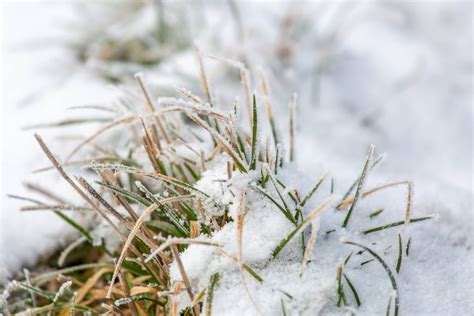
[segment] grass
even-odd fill
[[[362,189],[364,184],[365,178],[366,178],[370,160],[372,159],[373,154],[374,150],[374,146],[371,146],[367,155],[367,157],[361,174],[358,182],[356,191],[353,199],[351,205],[342,225],[343,228],[347,227],[348,224],[353,211],[359,198]]]
[[[205,303],[206,301],[205,306],[204,311],[205,309],[205,315],[209,315],[208,316],[212,315],[212,305],[214,293],[216,287],[220,279],[220,277],[218,273],[214,273],[211,277],[208,289],[207,288],[207,293]]]
[[[191,244],[211,247],[241,270],[242,280],[252,303],[260,310],[245,281],[244,274],[252,277],[252,281],[261,284],[265,282],[255,268],[245,263],[242,253],[242,237],[246,215],[250,211],[244,204],[244,191],[240,192],[241,203],[238,218],[230,218],[228,205],[221,205],[209,192],[196,186],[208,165],[213,164],[220,155],[229,158],[226,162],[226,182],[242,174],[256,174],[259,179],[249,186],[275,209],[275,216],[283,216],[293,227],[291,231],[283,233],[269,260],[275,260],[296,236],[301,236],[302,258],[302,270],[307,267],[318,239],[319,227],[316,220],[322,211],[330,206],[335,188],[331,177],[330,195],[310,212],[304,212],[310,201],[320,189],[327,175],[321,176],[303,197],[298,189],[291,189],[279,179],[278,171],[296,158],[296,138],[295,117],[296,95],[292,97],[289,106],[289,157],[285,158],[283,147],[276,130],[277,122],[273,117],[268,86],[262,75],[261,88],[273,144],[268,140],[264,145],[258,134],[265,123],[258,114],[258,95],[249,93],[249,72],[244,66],[240,66],[241,83],[249,116],[249,129],[243,128],[237,120],[238,103],[234,103],[234,115],[220,112],[216,106],[208,75],[205,70],[203,56],[198,49],[197,55],[204,96],[209,106],[202,104],[201,98],[180,87],[177,91],[191,102],[184,107],[181,100],[171,100],[169,106],[163,108],[155,103],[141,76],[136,76],[141,96],[134,101],[145,108],[143,112],[136,110],[117,115],[93,133],[78,143],[62,164],[40,135],[34,134],[38,144],[53,167],[84,202],[75,205],[68,203],[66,198],[53,194],[54,190],[30,186],[31,191],[55,202],[47,203],[28,197],[11,196],[33,205],[23,206],[24,210],[52,210],[82,235],[83,239],[67,247],[59,256],[61,265],[48,264],[57,269],[46,273],[25,276],[25,280],[17,283],[4,307],[8,314],[23,311],[35,314],[53,312],[62,315],[86,312],[140,315],[200,315],[211,315],[213,300],[221,279],[227,276],[217,273],[213,274],[206,288],[195,288],[180,257]],[[363,189],[368,173],[380,160],[372,161],[374,149],[371,145],[360,175],[336,208],[349,207],[341,227],[349,229],[350,219],[358,215],[355,209],[359,199],[397,185],[408,185],[407,206],[404,220],[363,230],[362,236],[392,228],[426,220],[433,217],[411,218],[412,188],[410,181],[394,182],[365,191]],[[354,304],[361,307],[362,299],[349,276],[351,252],[337,268],[337,306]],[[86,212],[100,219],[120,245],[118,249],[109,249],[107,244],[94,242],[91,229],[81,226],[75,218],[76,212]],[[110,129],[121,130],[124,135],[134,134],[125,148],[116,151],[129,153],[124,160],[115,153],[105,160],[103,150],[93,144],[96,139],[105,136]],[[232,254],[221,245],[208,238],[232,221],[238,226],[238,255]],[[362,244],[347,241],[343,243],[362,248],[384,267],[394,290],[399,292],[395,277],[383,258]],[[178,312],[178,296],[182,293],[190,298],[192,306]],[[72,167],[83,163],[84,176],[70,176],[64,167]],[[401,232],[398,236],[399,248],[396,270],[400,274],[403,253]],[[181,281],[171,282],[170,265],[174,262],[179,270]],[[208,132],[213,145],[211,150],[204,150],[206,143],[198,129]],[[71,161],[89,145],[91,158]],[[385,214],[382,208],[363,218],[367,220],[377,220]],[[52,125],[65,125],[86,123],[79,120],[72,119]],[[146,160],[138,161],[133,154],[139,150],[146,154]],[[192,156],[180,154],[180,145],[192,151]],[[211,215],[204,221],[210,207],[218,211],[218,215]],[[399,299],[397,294],[394,299],[395,315],[399,308]],[[308,241],[303,235],[310,224],[312,228]],[[281,299],[281,312],[290,315]],[[411,238],[404,249],[408,257]],[[73,259],[76,252],[80,259]]]
[[[395,298],[394,315],[397,316],[398,314],[399,306],[400,302],[398,290],[398,287],[394,274],[384,260],[374,251],[368,247],[358,243],[350,241],[343,241],[344,244],[347,244],[359,247],[371,254],[383,267],[387,274],[390,280],[392,287],[395,292]]]
[[[399,221],[393,223],[380,226],[369,229],[362,231],[362,234],[366,235],[384,230],[395,227],[400,226],[405,224],[405,221]],[[434,218],[434,216],[429,216],[425,217],[422,217],[410,219],[410,223],[414,223],[429,220]]]

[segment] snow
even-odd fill
[[[268,78],[275,118],[286,143],[287,139],[287,105],[293,92],[298,93],[296,163],[283,170],[281,176],[289,187],[307,192],[328,169],[330,174],[305,212],[309,212],[328,195],[330,178],[334,179],[335,193],[342,194],[359,175],[368,144],[377,143],[377,154],[387,152],[387,159],[369,174],[365,188],[371,188],[389,181],[411,179],[415,184],[413,217],[439,214],[439,221],[429,221],[365,236],[354,233],[360,230],[403,219],[406,193],[405,187],[388,189],[360,201],[348,229],[325,235],[328,230],[339,226],[343,218],[331,209],[321,212],[319,232],[311,259],[302,275],[302,257],[294,241],[274,260],[269,260],[272,250],[292,228],[278,210],[261,200],[249,185],[255,178],[255,174],[233,177],[230,184],[238,192],[245,187],[249,209],[244,221],[243,258],[265,281],[261,285],[244,272],[246,291],[237,265],[213,247],[193,245],[181,256],[195,291],[208,287],[210,276],[218,270],[223,277],[217,286],[213,306],[215,314],[237,315],[257,313],[248,292],[264,314],[281,314],[281,299],[288,311],[306,315],[344,313],[335,309],[336,266],[354,247],[340,244],[341,237],[367,245],[380,241],[374,248],[394,268],[397,258],[397,232],[401,231],[404,243],[409,235],[412,239],[410,256],[405,257],[398,279],[402,314],[468,315],[474,307],[472,238],[473,220],[472,150],[473,146],[472,85],[472,4],[468,2],[328,2],[318,2],[294,5],[293,10],[299,14],[297,27],[306,30],[300,38],[287,34],[295,48],[283,62],[275,58],[286,50],[280,41],[281,21],[289,4],[283,2],[270,6],[260,3],[239,4],[247,33],[243,48],[236,44],[237,33],[227,7],[217,4],[199,12],[206,22],[192,34],[206,53],[237,60],[243,58],[252,70],[261,67]],[[20,203],[6,198],[4,193],[23,194],[22,182],[26,180],[57,185],[58,191],[76,198],[54,173],[31,175],[30,171],[47,164],[33,139],[31,131],[20,131],[21,126],[67,117],[71,112],[63,110],[71,105],[100,103],[115,94],[96,73],[103,65],[95,59],[84,67],[76,61],[73,44],[84,32],[63,25],[69,19],[76,26],[95,20],[78,13],[73,3],[7,3],[2,14],[4,33],[2,120],[2,185],[0,261],[0,279],[4,279],[55,247],[69,244],[58,236],[71,235],[70,230],[51,213],[19,213]],[[353,255],[345,268],[363,300],[359,314],[384,313],[391,289],[387,274],[376,260],[361,267],[359,263],[372,259],[366,254]],[[192,48],[186,48],[159,65],[143,71],[145,79],[164,96],[176,84],[197,93],[197,69]],[[217,60],[206,60],[218,104],[231,104],[236,95],[245,100],[232,77],[235,71]],[[226,205],[232,202],[231,215],[237,215],[237,200],[218,180],[227,179],[225,160],[229,159],[224,154],[215,165],[210,165],[198,187]],[[232,222],[212,237],[233,254],[237,255],[236,228]],[[116,12],[105,5],[81,5],[92,17],[100,15],[111,18]],[[149,17],[144,10],[134,17],[146,17],[131,30],[148,27]],[[126,69],[133,83],[133,73],[141,69],[117,64],[110,71]],[[370,213],[384,206],[384,213],[371,220],[366,220]],[[40,134],[53,141],[58,131],[43,130]],[[53,149],[60,154],[70,150],[65,148],[52,141]],[[122,24],[117,23],[110,32],[121,31]],[[74,133],[89,134],[86,127]],[[174,266],[174,279],[181,278]],[[388,252],[384,251],[387,245],[394,245]],[[293,301],[281,291],[291,294]]]

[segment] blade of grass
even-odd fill
[[[332,201],[333,197],[331,196],[324,201],[314,210],[310,213],[306,219],[299,224],[298,225],[285,239],[283,239],[275,249],[272,254],[273,257],[276,257],[279,253],[293,237],[304,229],[319,213],[321,211]]]
[[[263,94],[263,99],[269,122],[271,130],[275,148],[279,142],[278,140],[278,136],[275,121],[273,115],[272,106],[269,99],[269,91],[267,83],[265,78],[262,72],[260,71],[259,73],[260,77],[262,96]]]
[[[399,273],[401,267],[403,254],[402,243],[401,235],[399,233],[398,236],[399,252],[398,256],[396,268],[396,272]]]
[[[368,216],[371,218],[371,219],[377,216],[383,212],[384,210],[384,208],[382,208],[380,209],[375,211]]]
[[[146,216],[147,216],[158,207],[156,204],[151,204],[142,214],[136,223],[134,227],[130,232],[129,236],[128,236],[122,249],[121,254],[116,264],[115,268],[110,284],[109,288],[106,295],[106,298],[111,298],[111,296],[114,284],[119,272],[122,263],[134,238],[136,234],[141,226]]]
[[[361,244],[350,241],[344,241],[341,243],[356,246],[363,249],[371,254],[383,267],[387,273],[389,277],[392,286],[395,292],[395,311],[393,315],[398,316],[399,305],[400,303],[398,292],[398,286],[395,278],[394,275],[391,270],[382,258],[376,253],[371,249]]]
[[[403,221],[400,221],[385,225],[365,230],[361,233],[365,235],[383,230],[394,227],[402,225],[406,224],[405,223],[404,219]],[[410,223],[420,222],[423,221],[435,218],[432,216],[428,216],[426,217],[412,218],[410,221]]]
[[[252,126],[252,133],[251,154],[251,160],[249,169],[251,170],[255,170],[256,168],[257,154],[257,141],[258,123],[258,119],[256,99],[255,93],[253,96],[253,105]]]
[[[295,116],[295,109],[297,100],[297,96],[296,93],[294,93],[288,106],[289,112],[289,126],[290,146],[290,162],[294,161],[295,157]]]
[[[365,179],[366,178],[368,169],[369,163],[372,158],[374,150],[374,146],[372,145],[371,145],[361,174],[359,180],[356,191],[354,197],[354,199],[342,225],[343,228],[347,227],[348,224],[352,213],[359,198],[360,193],[363,187]]]
[[[139,84],[140,88],[142,92],[145,97],[147,107],[150,113],[154,113],[155,112],[155,108],[151,98],[144,84],[140,74],[136,74],[135,77],[137,80]],[[155,120],[156,123],[167,143],[170,143],[171,141],[168,134],[165,129],[162,121],[161,120],[160,116],[154,116]],[[154,133],[155,140],[158,144],[159,140],[156,131],[156,129],[154,129],[153,133]]]
[[[186,290],[191,301],[191,302],[194,301],[194,294],[192,289],[191,284],[185,271],[184,266],[180,258],[179,252],[175,244],[172,244],[170,247],[171,249],[179,270],[184,283],[186,287]],[[199,308],[198,304],[193,306],[193,311],[195,315],[195,316],[199,316]]]
[[[328,175],[326,172],[326,174],[322,176],[311,190],[303,199],[300,204],[301,207],[304,207],[305,205],[313,195],[318,189],[327,176]]]
[[[212,314],[212,305],[214,293],[214,291],[220,279],[220,275],[217,273],[215,273],[211,276],[210,281],[207,293],[204,307],[205,315],[207,316],[211,316]]]
[[[295,220],[291,213],[290,213],[282,206],[270,195],[262,189],[257,186],[253,186],[251,187],[259,192],[271,201],[282,213],[290,222],[295,223]]]
[[[80,119],[68,119],[56,122],[40,124],[30,125],[23,128],[23,130],[28,130],[42,128],[50,128],[63,127],[73,125],[77,125],[89,123],[108,122],[112,121],[111,120],[110,118],[84,118]]]
[[[356,186],[360,179],[360,177],[358,177],[352,184],[348,190],[343,196],[339,205],[336,206],[337,210],[338,209],[340,208],[342,203],[347,199],[352,192]],[[370,167],[370,170],[374,169],[378,163],[382,161],[384,157],[384,155],[380,155],[372,164]]]
[[[113,192],[122,196],[130,200],[142,205],[146,207],[151,206],[152,202],[146,199],[135,193],[123,188],[119,187],[115,185],[102,182],[95,182],[99,185],[107,188]]]
[[[361,302],[358,294],[355,288],[350,280],[344,272],[343,275],[343,276],[352,292],[357,304],[357,306],[361,306]]]
[[[287,314],[283,299],[280,299],[281,303],[281,307],[282,313],[283,316],[287,316]]]
[[[343,266],[340,262],[339,265],[337,267],[337,288],[338,298],[337,305],[339,308],[342,301],[345,304],[343,305],[347,305],[347,302],[343,286],[342,279],[342,274]]]
[[[411,236],[408,240],[406,248],[406,254],[407,258],[409,256],[409,252],[411,243]]]
[[[125,117],[124,117],[111,122],[102,127],[78,144],[65,159],[65,163],[69,162],[72,157],[85,145],[87,144],[100,135],[110,129],[119,125],[133,122],[138,118],[134,115],[130,115]]]

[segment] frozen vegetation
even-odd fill
[[[0,277],[4,283],[3,312],[76,312],[144,313],[156,308],[156,313],[177,313],[225,315],[381,315],[469,315],[474,308],[472,169],[472,4],[468,2],[279,2],[272,5],[228,1],[209,5],[182,2],[145,5],[123,3],[115,8],[105,4],[11,3],[4,6],[4,28],[19,30],[15,37],[5,30],[4,81],[2,115],[2,187]],[[91,263],[83,273],[53,272],[73,265]],[[61,178],[50,163],[67,171]],[[18,201],[18,195],[34,200]]]

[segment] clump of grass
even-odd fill
[[[156,66],[175,54],[187,49],[192,45],[192,32],[194,25],[190,24],[185,12],[179,4],[158,0],[148,3],[132,3],[125,5],[117,6],[116,12],[109,17],[110,29],[118,28],[121,32],[85,32],[85,41],[75,45],[77,58],[82,62],[93,67],[96,72],[105,79],[115,83],[125,81],[129,75],[139,67],[151,67]],[[143,11],[152,11],[153,21],[144,26],[143,21]],[[141,22],[141,32],[135,32],[134,27]],[[124,15],[128,23],[123,25]]]
[[[227,181],[240,174],[255,174],[257,181],[250,187],[277,210],[275,216],[284,216],[294,227],[287,235],[283,235],[272,253],[271,261],[280,254],[295,236],[301,236],[302,269],[308,264],[318,233],[317,219],[323,209],[327,209],[333,199],[334,183],[331,179],[331,195],[306,215],[303,210],[328,176],[324,174],[303,197],[297,189],[290,189],[279,179],[278,169],[283,167],[282,144],[279,139],[271,109],[267,84],[262,77],[263,98],[274,143],[264,145],[259,134],[263,121],[258,113],[259,105],[257,95],[250,97],[247,68],[240,66],[242,87],[247,99],[250,128],[245,130],[237,120],[238,104],[233,107],[233,114],[225,113],[217,109],[201,53],[197,53],[206,104],[197,96],[179,87],[176,92],[186,97],[188,101],[170,98],[166,107],[153,102],[142,78],[137,75],[138,85],[143,97],[134,102],[145,103],[146,111],[121,114],[107,122],[98,130],[78,143],[62,165],[41,136],[35,134],[36,140],[53,167],[83,200],[82,204],[71,204],[47,190],[31,187],[31,190],[58,204],[53,204],[26,197],[15,197],[34,205],[25,206],[25,210],[51,209],[83,236],[81,243],[73,244],[60,255],[61,269],[45,273],[26,276],[24,281],[14,283],[8,290],[10,297],[4,300],[3,308],[6,314],[21,311],[37,314],[46,312],[64,315],[82,312],[142,315],[178,315],[177,296],[184,292],[193,304],[180,313],[187,315],[211,314],[213,298],[220,278],[218,273],[212,275],[207,289],[193,288],[180,255],[191,245],[197,244],[215,248],[239,268],[249,297],[258,311],[258,306],[247,287],[243,273],[249,274],[258,284],[265,281],[250,265],[243,262],[242,237],[245,215],[249,211],[244,204],[244,192],[240,191],[240,204],[237,218],[230,218],[229,207],[214,200],[206,190],[196,186],[208,164],[213,163],[220,153],[227,156]],[[363,186],[368,173],[380,160],[372,161],[375,147],[371,146],[360,176],[336,208],[341,209],[350,205],[342,225],[347,230],[358,200],[383,189],[402,184],[408,185],[408,202],[403,221],[364,230],[363,235],[427,219],[432,217],[411,218],[412,189],[410,182],[391,183],[363,192]],[[113,128],[133,131],[126,149],[130,154],[124,159],[115,153],[110,159],[102,158],[103,151],[91,145],[97,138],[102,137]],[[337,306],[355,304],[360,307],[363,300],[349,277],[348,266],[352,253],[337,268]],[[104,241],[97,243],[90,228],[81,225],[74,219],[74,211],[94,213],[120,242],[119,249],[110,249]],[[231,221],[237,224],[238,255],[231,255],[221,244],[201,239],[201,235],[211,236]],[[91,156],[82,167],[92,175],[72,177],[66,169],[70,167],[72,157],[79,155],[86,146],[92,146]],[[295,117],[296,95],[290,100],[289,149],[288,161],[295,160]],[[347,241],[343,243],[359,247],[373,256],[386,270],[394,290],[399,291],[395,277],[383,258],[369,248],[358,243]],[[214,147],[206,152],[205,147],[210,141],[197,136],[197,129],[207,131]],[[170,265],[175,262],[182,280],[171,282]],[[402,256],[402,239],[399,233],[399,255],[396,271],[400,272]],[[72,260],[72,255],[80,247],[83,254],[79,260]],[[310,224],[313,229],[307,242],[303,233]],[[142,161],[132,154],[141,151],[147,155]],[[399,308],[398,291],[394,299],[395,315]],[[194,154],[185,156],[179,149],[183,146]],[[370,219],[383,214],[380,210],[371,214]],[[282,299],[281,308],[286,315],[286,308]],[[408,256],[410,238],[405,250]],[[346,293],[350,293],[354,300],[349,300]],[[355,190],[354,197],[348,197]]]

